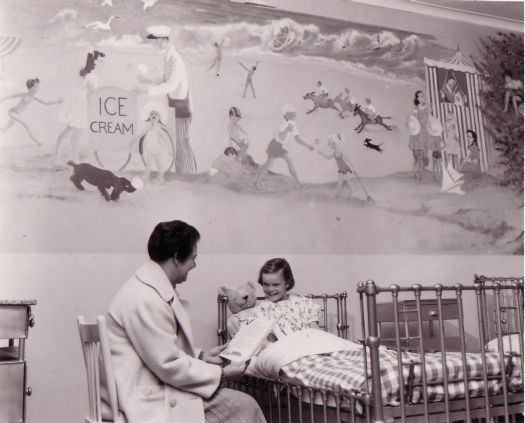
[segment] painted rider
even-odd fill
[[[323,85],[321,81],[317,81],[317,88],[315,92],[316,97],[318,98],[319,102],[321,105],[325,105],[328,97],[328,91]]]
[[[363,108],[364,111],[367,115],[371,122],[375,122],[377,115],[376,109],[372,103],[372,101],[370,98],[366,98],[365,101],[365,105]]]
[[[350,91],[348,87],[346,87],[343,92],[341,97],[342,101],[346,104],[352,104],[354,103],[354,99],[353,96],[350,95]]]

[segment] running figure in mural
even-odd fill
[[[63,130],[57,137],[56,146],[52,162],[58,169],[59,164],[57,162],[58,157],[61,147],[65,140],[70,139],[70,159],[76,163],[80,162],[79,152],[80,142],[88,127],[88,106],[87,97],[89,93],[99,88],[99,80],[96,72],[96,68],[101,65],[105,57],[103,52],[96,50],[87,54],[85,65],[79,72],[81,78],[80,83],[80,87],[74,95],[66,101],[65,106],[58,119],[66,126]]]
[[[27,92],[15,94],[0,99],[0,101],[19,98],[20,99],[17,104],[9,109],[8,112],[9,119],[4,127],[0,127],[0,132],[5,132],[12,127],[15,123],[19,123],[26,131],[32,140],[39,146],[43,145],[32,132],[27,123],[21,118],[20,114],[34,101],[47,105],[60,104],[63,100],[61,97],[54,101],[46,101],[42,100],[36,96],[40,85],[40,80],[37,78],[26,80]]]
[[[520,112],[523,116],[523,85],[522,81],[513,79],[512,76],[512,72],[509,70],[505,70],[504,73],[505,82],[504,86],[505,88],[505,92],[504,107],[503,112],[507,113],[511,100],[513,106],[514,112],[516,117],[518,117]]]
[[[280,126],[277,132],[270,142],[266,150],[267,156],[267,160],[259,169],[255,181],[255,185],[256,189],[260,189],[261,178],[266,174],[274,161],[279,158],[284,159],[287,163],[290,174],[301,188],[303,185],[298,176],[291,158],[288,152],[285,148],[286,144],[293,140],[307,148],[313,150],[313,146],[303,141],[299,134],[295,120],[297,112],[294,106],[290,104],[285,104],[282,108],[282,114],[284,121]]]
[[[479,166],[480,155],[480,151],[479,146],[477,140],[477,133],[469,128],[466,134],[467,143],[468,147],[467,146],[468,151],[466,156],[459,168],[460,171],[462,171],[464,166],[467,162],[470,163],[475,164]]]
[[[168,106],[174,109],[176,136],[175,174],[197,174],[197,166],[194,154],[190,144],[189,131],[192,119],[191,98],[186,67],[181,56],[169,39],[170,27],[160,25],[149,27],[147,38],[153,41],[164,55],[164,75],[155,81],[140,74],[136,75],[140,83],[139,90],[147,91],[150,96],[167,95],[168,99]],[[151,84],[155,85],[147,87],[141,84]]]
[[[345,143],[344,136],[338,133],[329,135],[328,140],[328,146],[330,150],[330,154],[317,148],[319,154],[327,159],[331,159],[335,160],[338,170],[338,178],[337,189],[334,198],[339,198],[343,188],[346,184],[351,197],[352,190],[350,184],[354,172],[352,171],[349,158],[343,153],[341,146]],[[320,140],[316,138],[315,142],[318,147],[320,143]]]
[[[216,55],[213,61],[207,70],[208,71],[214,68],[215,67],[216,76],[219,77],[220,75],[220,69],[222,61],[222,51],[224,43],[224,39],[222,39],[220,43],[216,42],[214,42],[214,46],[216,50]]]
[[[247,71],[247,75],[243,93],[242,97],[245,98],[248,87],[250,87],[253,95],[253,98],[256,98],[256,96],[253,84],[253,76],[257,68],[259,61],[258,61],[250,68],[246,67],[243,63],[239,62],[240,66]]]

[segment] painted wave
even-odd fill
[[[213,54],[213,43],[225,39],[224,47],[231,51],[241,53],[246,50],[257,50],[291,56],[317,57],[346,62],[375,73],[379,69],[384,73],[395,75],[401,78],[424,78],[424,70],[423,57],[448,57],[451,53],[429,38],[412,34],[379,29],[358,27],[353,28],[348,22],[324,31],[314,23],[300,23],[291,18],[283,18],[255,23],[240,22],[215,24],[177,24],[173,26],[173,39],[178,48],[191,54],[209,53]],[[54,42],[59,42],[60,36],[65,44],[79,46],[89,44],[119,47],[144,47],[143,39],[139,33],[130,28],[122,28],[108,33],[80,31],[75,16],[71,19],[63,19],[60,23],[61,31],[53,31]]]
[[[359,64],[363,67],[380,68],[389,73],[410,77],[424,77],[423,57],[433,50],[445,50],[436,44],[415,34],[399,34],[384,30],[376,32],[359,29],[346,28],[336,33],[323,32],[314,24],[301,24],[289,18],[284,18],[262,25],[242,22],[222,25],[200,25],[179,27],[175,29],[177,42],[180,47],[188,51],[200,52],[213,50],[213,42],[226,39],[225,47],[238,50],[258,48],[264,51],[271,51],[286,55],[318,57],[322,57]]]

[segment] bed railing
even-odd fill
[[[371,386],[365,388],[370,392],[373,421],[378,423],[394,419],[404,421],[447,421],[481,419],[488,421],[495,416],[504,416],[505,422],[509,423],[511,415],[523,412],[523,278],[488,278],[476,275],[474,286],[464,286],[458,283],[451,286],[439,284],[432,286],[415,285],[408,287],[392,285],[387,288],[377,286],[373,280],[358,284],[361,309],[362,329],[369,356],[365,347],[365,360],[371,364]],[[384,300],[392,312],[389,320],[393,325],[395,348],[397,355],[400,386],[399,407],[383,406],[382,399],[380,349],[381,337],[379,332],[381,311],[385,306]],[[428,345],[438,343],[441,357],[441,384],[447,387],[443,392],[444,397],[442,402],[429,402],[427,387],[434,385],[427,380],[427,371],[421,371],[421,383],[417,386],[410,381],[415,364],[425,370]],[[454,379],[448,376],[447,356],[450,352],[446,332],[451,328],[457,330],[459,342],[453,350],[461,356],[462,376]],[[500,368],[505,370],[497,375],[488,375],[486,345],[492,335],[496,337],[499,352],[493,355],[498,356]],[[497,379],[501,384],[500,391],[494,395],[485,394],[475,398],[469,396],[469,382],[481,383],[488,392],[489,382]],[[482,364],[482,375],[473,378],[468,375],[467,356],[470,351],[480,353]],[[417,340],[412,350],[418,352],[418,362],[414,362],[413,357],[409,360],[401,341],[406,337]],[[465,394],[462,399],[451,399],[448,387],[450,383],[462,384]],[[517,351],[508,352],[505,335],[516,335],[519,339]],[[521,386],[510,385],[510,373],[518,366],[521,377]],[[422,391],[422,403],[412,404],[410,398],[416,387]],[[401,331],[408,324],[416,327],[416,336],[402,336]],[[424,328],[429,321],[433,327],[437,323],[437,334],[425,332]],[[409,367],[407,379],[402,369]]]
[[[348,340],[348,331],[349,327],[348,323],[347,304],[347,292],[342,292],[331,295],[327,294],[317,295],[311,294],[305,295],[309,298],[321,304],[322,315],[319,324],[320,328],[326,331],[331,330],[329,322],[331,315],[330,301],[335,302],[336,308],[336,325],[337,335]],[[228,338],[227,327],[228,311],[227,307],[228,295],[218,294],[217,300],[218,304],[218,326],[217,333],[219,346],[225,344]],[[258,302],[266,297],[257,297]]]

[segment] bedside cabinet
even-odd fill
[[[25,344],[28,334],[28,329],[34,325],[34,318],[31,312],[31,306],[37,305],[35,300],[0,300],[0,423],[21,423],[25,421],[26,397],[31,395],[31,388],[27,386],[27,364],[25,358]]]

